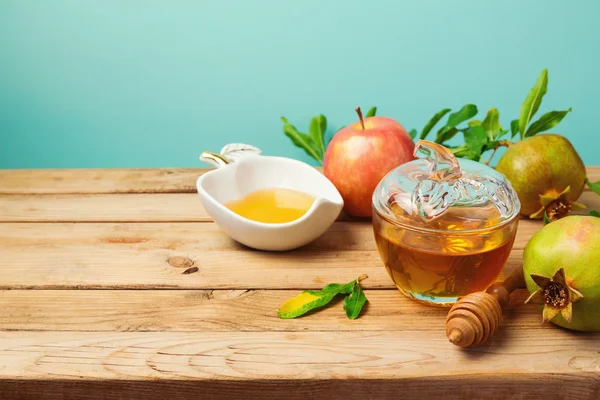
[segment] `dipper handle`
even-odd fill
[[[449,311],[446,321],[446,334],[450,342],[460,347],[473,347],[485,342],[496,331],[502,317],[503,310],[509,303],[510,295],[516,288],[524,287],[523,269],[518,267],[511,274],[502,284],[496,283],[489,287],[486,292],[478,292],[472,293],[458,300]]]

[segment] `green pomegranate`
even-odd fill
[[[586,176],[585,165],[573,146],[564,136],[556,134],[539,134],[512,144],[498,162],[496,169],[505,175],[511,183],[517,194],[521,203],[521,214],[534,219],[541,219],[545,212],[552,221],[570,214],[571,209],[583,208],[583,205],[576,203],[584,188]]]
[[[527,287],[531,295],[526,301],[543,305],[543,322],[550,321],[558,326],[579,331],[600,331],[600,218],[589,216],[579,216],[571,215],[547,224],[532,237],[525,248],[523,258],[524,275]]]

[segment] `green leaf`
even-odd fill
[[[544,225],[548,225],[547,224],[551,223],[551,221],[548,216],[545,210],[544,213],[543,217]]]
[[[285,135],[289,137],[294,145],[301,148],[310,156],[320,163],[322,163],[322,159],[319,154],[317,150],[315,149],[315,145],[309,135],[300,132],[291,124],[284,117],[280,117],[284,123],[283,132],[284,130]]]
[[[366,118],[372,117],[376,115],[376,113],[377,107],[372,107],[367,113],[365,117]]]
[[[427,123],[424,127],[420,136],[420,139],[425,139],[431,130],[447,113],[451,111],[451,109],[447,108],[445,108],[435,114]]]
[[[590,182],[589,179],[586,178],[585,182],[590,189],[595,193],[599,195],[600,195],[600,181],[598,181],[594,183]]]
[[[536,121],[530,125],[526,132],[525,137],[529,137],[533,136],[538,133],[546,131],[550,129],[559,124],[564,117],[573,109],[571,107],[567,110],[561,111],[554,111],[546,113],[543,115]]]
[[[497,140],[487,140],[482,149],[482,154],[489,150],[491,150],[495,148],[498,144],[501,141]],[[506,132],[505,130],[504,132]]]
[[[458,126],[462,122],[466,121],[476,115],[478,111],[476,106],[472,104],[467,104],[458,111],[449,115],[448,120],[445,126],[438,130],[437,136],[435,142],[438,143],[442,143],[446,140],[442,140],[442,138],[446,132],[447,132]]]
[[[445,127],[455,127],[461,123],[476,115],[478,111],[476,106],[472,104],[467,104],[461,108],[458,112],[450,114],[447,123]]]
[[[352,293],[357,282],[356,280],[353,281],[346,284],[338,284],[336,283],[330,284],[321,289],[321,292],[326,293],[330,293],[335,295],[338,294],[348,294]]]
[[[298,317],[314,309],[322,307],[329,303],[335,296],[335,293],[323,293],[312,291],[303,291],[302,293],[286,301],[278,310],[278,317],[284,319],[289,319]]]
[[[495,108],[491,108],[487,113],[485,118],[481,125],[487,133],[490,140],[494,140],[498,138],[502,132],[502,127],[499,122],[499,111]]]
[[[512,120],[511,123],[511,139],[519,133],[519,120]]]
[[[417,135],[418,133],[416,129],[411,129],[409,132],[410,137],[414,140],[414,139]]]
[[[595,210],[591,210],[593,211],[590,211],[589,215],[592,216],[600,218],[600,212]]]
[[[359,284],[354,286],[354,289],[351,294],[347,296],[344,300],[344,309],[348,318],[351,319],[356,319],[359,315],[364,305],[368,301],[362,289]]]
[[[457,157],[464,157],[468,155],[468,148],[466,145],[462,145],[460,146],[454,147],[450,147],[449,150]]]
[[[476,161],[480,159],[484,145],[488,142],[488,138],[486,130],[481,126],[474,126],[468,128],[464,133],[465,146],[467,147],[467,153],[466,158]]]
[[[468,121],[468,127],[475,126],[479,126],[483,123],[481,121],[477,120],[472,120]]]
[[[457,128],[451,128],[450,130],[446,131],[441,134],[438,133],[435,142],[441,144],[453,138],[459,131]]]
[[[499,133],[497,137],[497,139],[500,139],[501,138],[509,132],[509,130],[502,129]]]
[[[285,301],[278,311],[278,317],[285,319],[295,318],[304,314],[314,309],[323,307],[329,303],[336,295],[341,294],[351,295],[356,292],[356,287],[360,287],[358,282],[368,276],[363,275],[356,279],[345,284],[332,283],[327,285],[320,290],[305,290],[298,295]]]
[[[325,151],[324,137],[327,125],[327,121],[325,116],[321,114],[312,118],[309,128],[310,136],[311,139],[316,146],[315,150],[317,150],[322,159]]]
[[[544,68],[539,76],[537,81],[533,88],[531,89],[523,103],[521,108],[519,122],[519,131],[523,140],[529,122],[539,108],[543,97],[547,91],[548,77],[548,72],[546,68]]]

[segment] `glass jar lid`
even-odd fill
[[[505,176],[494,169],[482,163],[465,159],[457,159],[450,150],[443,146],[429,141],[419,140],[415,147],[414,154],[417,159],[401,165],[388,173],[379,183],[373,195],[373,210],[391,223],[429,230],[455,230],[469,231],[495,227],[518,216],[520,209],[518,196]]]

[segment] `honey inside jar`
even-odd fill
[[[434,305],[450,306],[463,296],[478,291],[485,291],[499,275],[510,254],[516,233],[520,204],[518,196],[505,176],[485,164],[469,159],[458,160],[449,148],[433,142],[418,140],[414,153],[417,159],[401,165],[390,172],[377,185],[373,197],[373,228],[380,256],[390,277],[401,292],[412,299]]]
[[[488,219],[479,219],[473,209],[463,210],[459,208],[443,215],[433,224],[430,231],[400,227],[389,223],[378,215],[374,214],[374,234],[380,255],[388,273],[400,291],[413,299],[435,305],[448,306],[454,303],[459,297],[473,292],[486,290],[494,281],[507,261],[513,244],[517,224],[517,220],[505,224],[498,228],[497,224],[498,218],[493,217],[493,210],[486,211],[492,216]]]
[[[234,212],[243,217],[254,221],[266,223],[284,223],[293,221],[302,217],[310,208],[315,201],[315,197],[309,194],[296,190],[284,188],[270,188],[254,191],[238,199],[229,202],[224,205]]]

